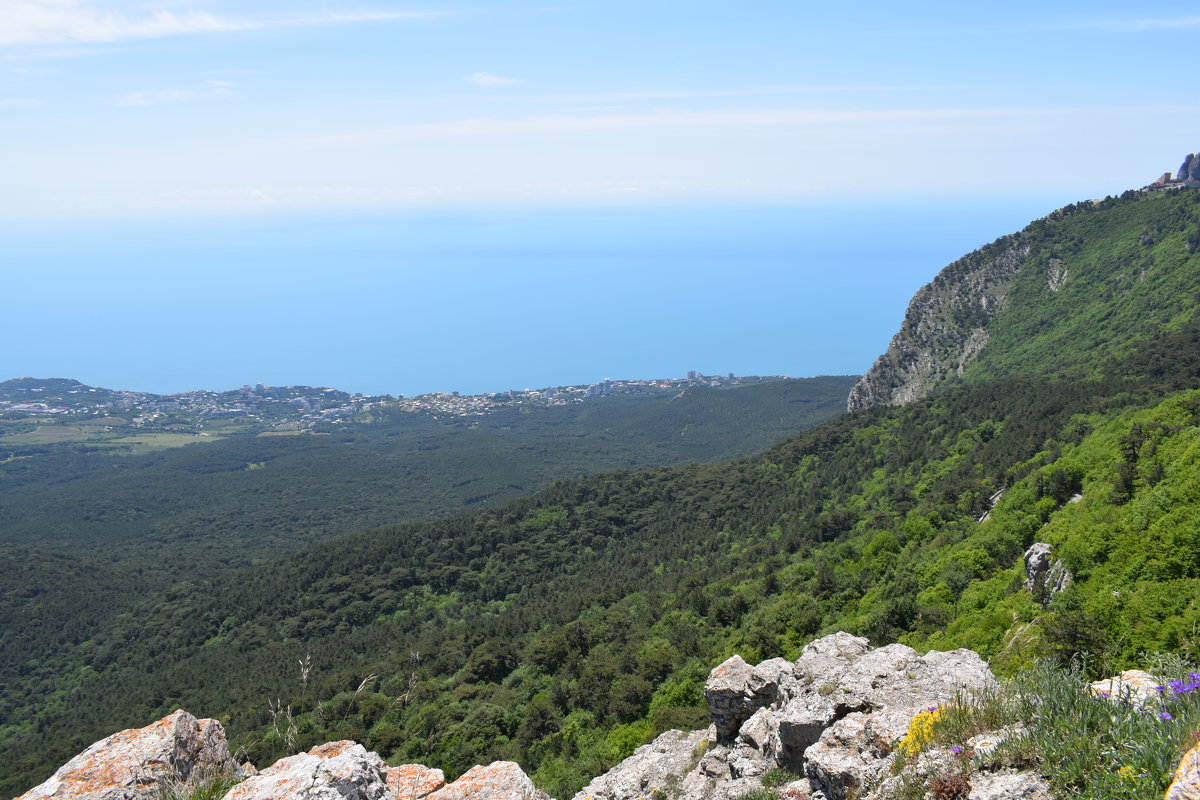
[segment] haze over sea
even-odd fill
[[[481,392],[597,381],[607,377],[679,377],[691,368],[707,373],[812,375],[862,373],[902,317],[907,298],[947,262],[1073,198],[1024,198],[897,201],[872,200],[780,205],[713,205],[421,212],[397,214],[79,223],[65,240],[50,224],[3,231],[15,269],[7,277],[11,298],[2,323],[5,340],[28,342],[0,356],[4,376],[74,377],[92,385],[159,392],[232,388],[246,383],[327,385],[363,393]]]
[[[0,4],[0,292],[0,376],[72,377],[106,387],[171,392],[249,383],[330,385],[363,393],[475,392],[686,373],[856,373],[866,370],[901,318],[907,297],[953,259],[1060,206],[1146,185],[1199,147],[1200,107],[1194,101],[1196,7],[1188,0],[967,3],[680,3],[631,0],[420,2],[405,0],[3,0]]]

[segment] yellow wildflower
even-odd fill
[[[932,742],[935,723],[943,713],[943,709],[939,707],[932,707],[915,715],[911,721],[906,734],[897,747],[905,757],[912,757],[920,753]]]

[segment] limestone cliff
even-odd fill
[[[848,410],[907,404],[959,381],[1003,379],[1020,375],[1094,373],[1103,361],[1121,356],[1132,344],[1168,333],[1195,316],[1199,294],[1200,195],[1193,191],[1162,191],[1166,185],[1066,206],[952,263],[913,296],[902,324],[885,351],[849,394]],[[1178,186],[1200,188],[1200,156],[1192,154],[1180,166]]]
[[[848,411],[881,405],[901,405],[924,396],[947,377],[958,375],[976,358],[988,343],[987,321],[1004,307],[1009,283],[1025,263],[1030,247],[1022,233],[1004,237],[954,262],[918,291],[910,302],[903,323],[887,349],[851,391],[848,401]]]
[[[1200,181],[1200,155],[1196,154],[1188,154],[1182,163],[1177,173],[1176,178],[1177,181]]]

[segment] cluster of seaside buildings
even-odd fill
[[[781,379],[785,376],[708,376],[690,370],[685,378],[642,380],[606,380],[596,383],[463,396],[456,393],[431,393],[410,398],[351,394],[334,389],[299,386],[273,387],[258,384],[224,392],[202,390],[169,395],[99,389],[68,381],[74,388],[39,386],[31,379],[9,382],[0,401],[0,417],[35,422],[40,418],[55,416],[76,421],[119,414],[128,419],[131,427],[167,430],[207,426],[211,420],[242,420],[252,428],[286,431],[306,430],[321,422],[334,423],[371,418],[370,411],[387,409],[438,416],[481,416],[514,405],[559,406],[583,401],[587,398],[626,394],[638,394],[697,386],[719,387]]]

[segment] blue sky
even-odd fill
[[[1145,183],[1200,144],[1200,111],[1193,89],[1200,15],[1194,3],[1034,2],[979,3],[639,2],[395,2],[391,0],[294,0],[286,3],[197,0],[2,0],[0,19],[0,127],[3,131],[6,216],[71,216],[476,206],[714,199],[733,202],[856,194],[1034,193],[1052,185],[1090,196]]]
[[[0,236],[8,245],[1,266],[11,299],[0,326],[7,342],[37,331],[36,346],[4,349],[0,373],[72,376],[105,385],[166,391],[258,381],[331,384],[367,391],[476,390],[700,370],[802,374],[862,371],[885,345],[912,291],[952,258],[1065,203],[1144,185],[1200,147],[1200,106],[1195,95],[1200,9],[1182,2],[841,3],[581,2],[330,0],[227,2],[220,0],[0,0]],[[656,312],[684,305],[708,314],[709,328]],[[538,339],[512,320],[542,320]],[[391,349],[405,318],[405,356]],[[729,277],[754,278],[731,293]]]

